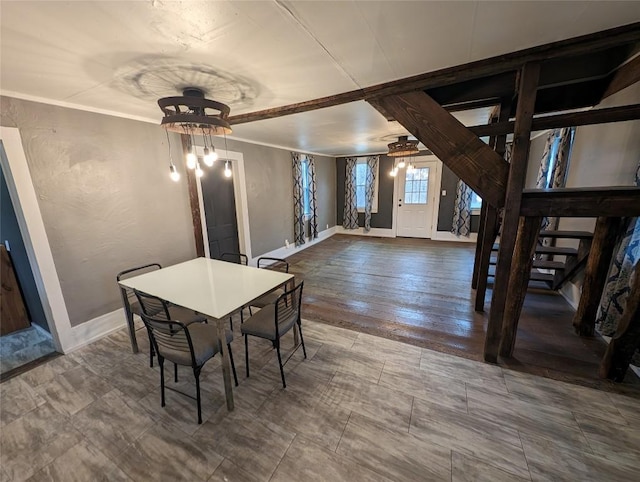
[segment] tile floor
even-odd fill
[[[0,425],[1,429],[0,481],[147,481],[204,481],[399,480],[496,481],[545,480],[637,480],[640,463],[640,400],[546,379],[305,320],[303,325],[308,357],[305,361],[299,349],[285,367],[288,387],[282,390],[275,355],[269,344],[255,339],[250,346],[252,376],[244,378],[243,341],[238,335],[233,345],[241,385],[235,389],[236,411],[227,413],[218,359],[211,360],[203,371],[203,425],[196,424],[195,402],[168,390],[166,408],[160,408],[158,370],[149,368],[147,354],[131,355],[127,335],[123,330],[67,356],[59,357],[1,385]],[[194,391],[189,370],[180,370],[180,389]],[[143,351],[149,349],[143,331],[137,331]]]
[[[0,337],[0,373],[4,374],[11,370],[56,351],[51,335],[47,332],[34,324],[26,329]]]

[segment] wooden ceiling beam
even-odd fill
[[[606,98],[632,85],[640,80],[640,54],[616,70],[612,75],[608,86],[603,95],[602,99]]]
[[[532,131],[537,131],[567,127],[626,121],[640,119],[640,104],[633,105],[599,109],[534,118],[532,126]],[[507,121],[469,127],[467,129],[480,137],[501,135],[513,133],[515,121]]]
[[[384,111],[392,116],[428,148],[459,177],[465,181],[472,189],[493,206],[501,207],[504,203],[509,168],[509,164],[434,100],[424,92],[407,92],[407,93],[376,99],[376,105],[381,105]]]
[[[415,91],[431,89],[517,70],[528,62],[538,62],[565,57],[577,56],[599,51],[618,46],[637,42],[640,37],[640,22],[577,37],[515,52],[397,80],[347,92],[298,103],[247,113],[230,116],[228,120],[231,125],[263,120],[330,107],[347,103]]]

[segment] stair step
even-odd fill
[[[538,271],[532,271],[530,274],[530,281],[539,281],[549,283],[553,283],[554,279],[554,275],[552,274],[542,273]],[[495,277],[495,273],[491,270],[488,275],[490,277]]]
[[[549,254],[569,256],[577,256],[577,251],[575,248],[567,247],[543,246],[538,245],[535,252],[538,254]],[[498,242],[492,246],[492,251],[498,251],[499,247]]]
[[[540,233],[540,237],[544,237],[562,239],[593,239],[593,233],[586,231],[570,231],[548,230],[549,231],[541,230]]]
[[[562,262],[546,260],[533,260],[533,268],[547,269],[558,270],[562,270],[565,268],[565,264]],[[490,265],[497,265],[497,258],[490,258]]]

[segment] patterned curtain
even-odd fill
[[[318,226],[317,203],[316,180],[315,164],[313,156],[307,155],[308,171],[309,202],[310,214],[310,237],[312,240],[318,237]]]
[[[457,236],[470,237],[471,217],[471,206],[473,190],[460,179],[459,179],[457,184],[455,204],[453,219],[453,224],[451,232]]]
[[[304,192],[302,161],[302,155],[292,151],[293,192],[294,210],[294,236],[295,246],[305,244],[304,221]]]
[[[536,188],[541,189],[556,188],[565,187],[572,141],[575,128],[562,128],[550,132],[547,137],[536,184]],[[556,230],[558,227],[558,217],[544,217],[541,228],[543,230]],[[545,238],[541,241],[543,245],[548,245],[552,242],[550,238]],[[557,138],[557,149],[553,148]]]
[[[377,169],[379,160],[379,156],[372,156],[367,158],[366,190],[365,197],[365,222],[364,231],[369,232],[371,228],[370,224],[371,220],[371,214],[375,190],[375,185]]]
[[[640,259],[640,218],[632,218],[623,236],[612,264],[609,271],[606,284],[596,317],[596,321],[602,334],[609,336],[614,335],[619,321],[626,305],[631,283],[630,277],[634,267]],[[640,163],[635,176],[635,185],[640,187]],[[640,357],[636,354],[634,360],[636,364],[640,361]]]
[[[357,158],[346,158],[345,198],[343,226],[346,229],[358,229],[358,218],[356,192],[356,170]]]

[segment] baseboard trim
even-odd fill
[[[571,282],[566,282],[558,291],[560,294],[569,304],[577,312],[580,297],[581,295],[581,291],[579,287]]]
[[[369,236],[380,237],[393,238],[397,237],[393,229],[379,228],[371,228],[369,232],[365,232],[363,227],[359,227],[355,229],[346,229],[342,226],[337,226],[337,234],[357,235],[362,236]]]
[[[448,231],[436,231],[432,236],[431,240],[442,241],[465,242],[471,243],[475,243],[477,240],[477,233],[470,233],[470,237],[461,236],[457,236],[452,233]]]
[[[72,341],[72,346],[65,347],[64,353],[66,354],[76,350],[116,331],[126,326],[126,320],[123,308],[102,315],[76,326],[71,327]]]
[[[336,234],[336,226],[319,232],[318,237],[312,240],[305,238],[305,244],[297,246],[290,244],[269,252],[264,253],[248,261],[251,266],[256,266],[258,258],[262,257],[285,258],[316,244]]]

